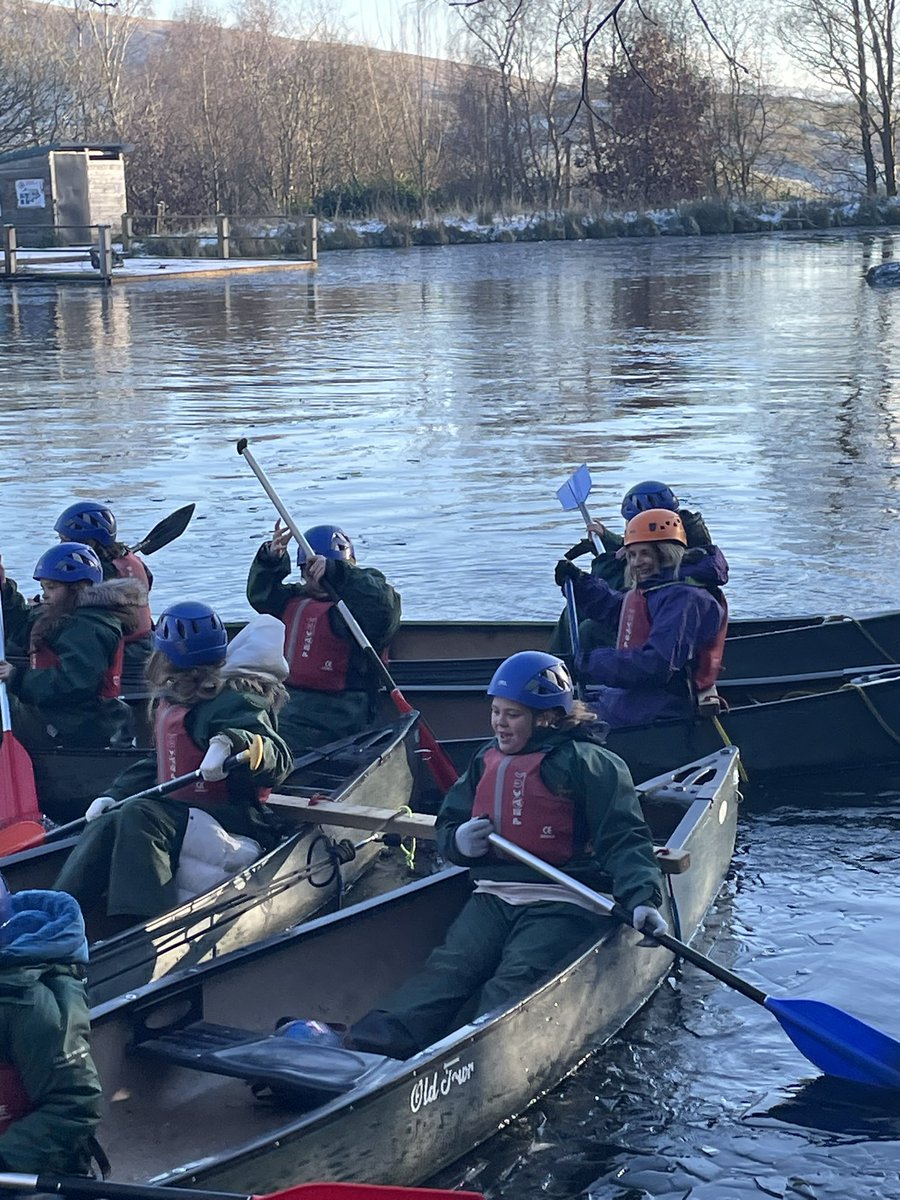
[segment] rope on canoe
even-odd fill
[[[734,745],[723,726],[718,715],[716,715],[711,718],[713,725],[720,737],[724,746],[731,747]],[[749,777],[740,755],[738,758],[738,769],[741,780],[746,783],[749,782]]]
[[[854,683],[850,683],[843,685],[846,689],[854,690],[860,696],[863,702],[880,727],[896,744],[900,745],[900,734],[891,727],[880,714],[868,695],[864,686]]]
[[[851,618],[850,622],[874,648],[877,652],[884,657],[880,660],[883,662],[897,663],[897,659],[888,653],[864,626],[856,618]]]

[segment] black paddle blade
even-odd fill
[[[192,503],[175,511],[162,520],[136,545],[131,547],[132,551],[150,555],[179,537],[184,532],[191,520],[195,510],[196,504]]]
[[[882,1088],[900,1089],[900,1042],[837,1008],[820,1001],[769,997],[764,1002],[766,1008],[773,1013],[799,1051],[826,1074],[854,1082]]]

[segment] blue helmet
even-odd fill
[[[621,515],[628,522],[640,512],[652,509],[665,509],[676,513],[679,508],[679,502],[669,486],[657,481],[645,481],[633,486],[624,496],[621,507]]]
[[[323,524],[308,529],[304,535],[314,553],[329,559],[342,560],[355,563],[355,553],[351,539],[344,531],[335,525]],[[306,561],[306,555],[302,547],[298,547],[297,566],[302,566]]]
[[[176,668],[188,668],[204,665],[218,664],[224,661],[228,639],[224,625],[217,613],[205,603],[194,601],[183,601],[170,606],[159,617],[154,634],[154,648],[162,652]]]
[[[561,707],[569,714],[572,710],[574,691],[573,683],[568,669],[563,661],[551,654],[537,651],[522,651],[506,659],[496,671],[487,690],[489,696],[506,698],[527,707],[540,710]]]
[[[71,583],[87,580],[95,584],[101,583],[103,579],[102,565],[95,551],[85,544],[76,542],[62,542],[47,550],[38,560],[33,573],[33,578],[38,581],[47,579],[65,583]]]
[[[105,505],[91,501],[79,501],[69,506],[61,514],[53,527],[66,541],[83,541],[88,537],[103,546],[112,545],[116,540],[117,525],[115,517]]]

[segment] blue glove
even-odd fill
[[[489,817],[481,816],[467,821],[458,827],[455,834],[455,843],[460,854],[467,858],[479,858],[487,854],[489,847],[488,837],[494,832],[494,827]]]
[[[666,921],[655,907],[647,905],[639,905],[633,910],[632,923],[634,928],[645,935],[638,944],[640,946],[655,947],[659,944],[652,935],[668,933],[668,927]]]

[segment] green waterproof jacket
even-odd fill
[[[253,772],[247,764],[237,765],[226,777],[230,805],[210,805],[207,810],[229,831],[259,838],[257,788],[276,788],[292,770],[293,757],[290,750],[278,733],[276,721],[269,713],[267,700],[256,692],[240,690],[239,679],[226,685],[215,697],[201,701],[189,709],[185,717],[185,729],[199,750],[205,752],[214,736],[221,733],[229,738],[232,754],[248,748],[258,733],[263,739],[263,760],[259,769]],[[107,794],[115,799],[123,799],[154,786],[158,781],[156,756],[152,755],[140,760],[120,774],[108,789]]]
[[[90,1168],[89,1140],[101,1117],[101,1086],[89,1054],[89,1012],[82,970],[59,963],[0,970],[0,1060],[16,1063],[26,1091],[35,1106],[33,1111],[11,1125],[0,1137],[0,1162],[8,1170],[22,1172],[84,1173]]]
[[[590,728],[578,726],[569,730],[538,728],[521,753],[547,752],[539,771],[546,787],[558,795],[568,796],[579,809],[580,822],[587,831],[593,854],[569,861],[561,870],[596,890],[611,891],[619,903],[630,910],[641,904],[659,905],[662,901],[661,876],[631,776],[625,762],[601,746]],[[469,867],[473,880],[547,882],[543,877],[524,866],[492,855],[472,860],[461,855],[454,840],[457,827],[482,812],[472,812],[477,786],[484,772],[484,754],[498,743],[493,739],[478,750],[466,771],[447,793],[436,821],[438,851],[449,861]]]
[[[399,629],[401,616],[401,597],[378,569],[361,567],[342,560],[327,559],[325,580],[345,603],[375,649],[379,653],[387,647]],[[283,583],[292,570],[288,553],[272,557],[265,544],[259,551],[250,568],[247,589],[248,600],[256,611],[281,617],[289,601],[307,594],[305,585]],[[328,614],[333,634],[352,644],[347,680],[347,691],[375,692],[381,684],[380,676],[365,652],[359,648],[339,612],[333,607]]]
[[[87,962],[87,946],[81,914],[75,901],[63,892],[23,891],[11,898],[12,915],[3,926],[3,946],[0,950],[0,1062],[16,1069],[32,1110],[13,1122],[0,1136],[0,1168],[23,1173],[54,1172],[64,1174],[87,1173],[90,1168],[93,1133],[101,1118],[101,1086],[90,1052],[90,1025],[83,964]]]
[[[130,722],[128,707],[119,699],[100,699],[99,694],[104,676],[114,660],[130,614],[146,602],[146,587],[134,579],[120,579],[92,586],[81,593],[80,604],[47,636],[46,645],[59,659],[58,665],[38,670],[29,667],[13,673],[9,688],[22,704],[36,710],[42,721],[56,729],[61,745],[104,746]],[[28,651],[35,622],[44,610],[42,605],[28,605],[12,581],[7,579],[0,590],[6,636]]]

